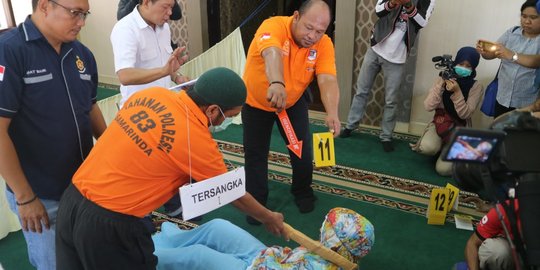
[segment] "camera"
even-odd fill
[[[443,78],[445,80],[454,79],[458,78],[458,76],[454,70],[454,63],[452,59],[452,55],[449,55],[445,54],[441,56],[436,56],[432,58],[432,62],[435,62],[435,68],[439,70],[441,70],[439,74],[439,76]]]
[[[522,245],[515,237],[506,239],[512,239],[521,257],[519,263],[523,265],[523,269],[540,269],[540,214],[540,162],[540,119],[534,117],[528,112],[513,111],[497,118],[488,130],[464,128],[457,128],[452,135],[450,141],[445,147],[441,155],[443,160],[454,162],[453,167],[453,176],[460,187],[464,190],[478,193],[481,197],[500,202],[504,205],[510,223],[521,224],[520,230],[515,226],[511,226],[512,236],[521,235]],[[519,201],[519,213],[515,213],[513,206],[508,206],[505,202],[508,198],[505,194],[507,189],[514,189],[516,193],[513,197]]]

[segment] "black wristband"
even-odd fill
[[[31,203],[37,199],[37,195],[33,195],[35,196],[31,199],[25,202],[19,203],[21,202],[16,201],[16,204],[19,206],[26,205]]]
[[[273,81],[269,83],[269,86],[273,84],[280,84],[285,88],[286,87],[284,83],[285,82],[279,81]]]

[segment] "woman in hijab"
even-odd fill
[[[412,150],[422,154],[433,156],[439,153],[442,147],[447,141],[453,129],[457,126],[471,126],[471,118],[482,98],[484,89],[483,85],[474,79],[476,75],[476,67],[478,66],[480,55],[474,47],[464,47],[459,50],[453,63],[454,78],[444,79],[439,75],[424,101],[424,106],[427,111],[435,111],[434,119],[426,128],[422,136],[417,143],[411,146]],[[452,163],[443,161],[439,155],[436,165],[436,170],[440,175],[447,176],[451,175],[452,167]]]

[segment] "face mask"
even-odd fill
[[[217,108],[221,111],[220,112],[224,118],[224,121],[218,126],[214,126],[210,118],[210,124],[209,131],[212,133],[220,132],[225,130],[231,123],[232,125],[233,119],[230,117],[226,117],[220,108],[219,107]]]
[[[471,69],[460,66],[456,66],[455,65],[454,70],[458,76],[463,77],[467,77],[471,75],[472,74],[472,70]]]

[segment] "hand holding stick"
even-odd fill
[[[350,270],[357,269],[357,264],[351,262],[336,252],[324,246],[319,242],[312,239],[301,232],[295,229],[288,224],[284,222],[284,226],[287,233],[288,237],[304,247],[311,252],[312,252],[333,263],[346,270]]]

